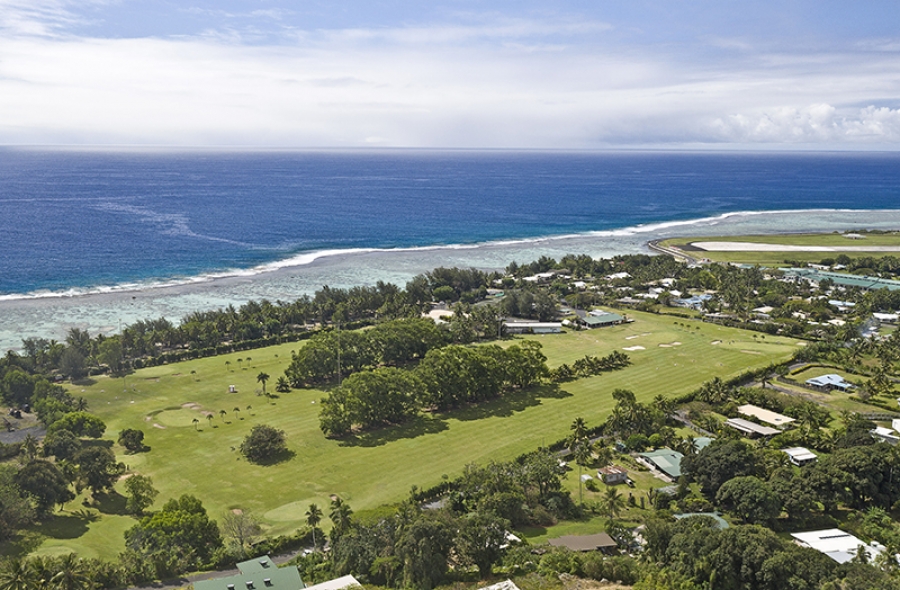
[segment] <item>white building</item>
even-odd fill
[[[817,550],[839,563],[845,563],[853,559],[861,546],[865,550],[870,561],[886,549],[876,541],[868,545],[855,536],[838,529],[827,529],[823,530],[791,534],[797,544]]]

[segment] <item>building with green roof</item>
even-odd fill
[[[652,467],[657,469],[673,479],[678,479],[681,475],[681,462],[684,457],[682,453],[666,448],[662,448],[649,452],[639,453],[638,456],[643,458]]]
[[[194,590],[302,590],[304,586],[297,568],[293,566],[277,568],[268,555],[238,563],[237,566],[240,573],[233,576],[193,582]]]

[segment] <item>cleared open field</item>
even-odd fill
[[[446,415],[424,417],[407,425],[345,441],[327,440],[318,429],[318,402],[324,393],[316,390],[297,390],[267,402],[258,392],[257,373],[270,374],[269,391],[288,363],[293,344],[146,369],[122,379],[100,378],[91,385],[71,387],[73,393],[87,398],[91,409],[108,424],[106,437],[113,440],[123,428],[142,428],[150,452],[118,456],[133,470],[150,476],[161,493],[156,505],[186,492],[200,497],[214,518],[233,508],[249,509],[263,521],[269,533],[287,533],[301,525],[309,502],[327,506],[331,494],[341,495],[357,512],[403,499],[413,484],[424,488],[459,474],[466,463],[508,459],[567,436],[572,419],[581,415],[591,426],[606,418],[613,406],[611,390],[621,387],[633,390],[643,402],[658,394],[675,395],[689,391],[713,376],[727,377],[788,358],[797,348],[798,341],[650,314],[630,313],[634,323],[599,330],[529,337],[541,342],[552,367],[588,354],[601,355],[627,348],[634,365],[626,369],[554,387],[549,386]],[[30,548],[43,552],[75,551],[86,556],[112,557],[122,546],[122,532],[133,522],[115,501],[96,509],[83,506],[78,499],[65,507],[66,531],[43,531],[44,538],[33,538]],[[268,424],[284,430],[294,458],[274,466],[248,464],[237,450],[244,437],[255,424]],[[238,393],[229,393],[229,385],[235,385]]]
[[[783,266],[786,259],[816,263],[824,258],[832,258],[844,254],[851,258],[871,256],[900,255],[900,252],[885,251],[886,248],[900,248],[900,233],[878,234],[863,234],[863,239],[851,239],[837,233],[823,234],[794,234],[673,238],[662,241],[662,246],[682,248],[689,254],[698,258],[707,258],[714,261],[756,264],[763,266]],[[707,251],[690,249],[690,244],[701,242],[743,242],[757,244],[772,244],[790,246],[816,248],[828,248],[832,251],[757,251],[749,249],[745,251]]]

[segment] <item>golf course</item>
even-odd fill
[[[581,416],[590,427],[603,421],[615,405],[610,394],[616,388],[631,389],[643,403],[657,395],[672,396],[690,391],[714,376],[725,378],[788,359],[803,342],[668,316],[629,312],[630,323],[603,329],[524,337],[541,342],[550,368],[589,355],[603,355],[623,350],[633,362],[624,369],[559,385],[546,385],[489,402],[439,415],[424,415],[403,426],[365,433],[343,440],[327,440],[319,429],[318,414],[322,390],[306,389],[274,394],[274,385],[301,342],[138,370],[122,379],[102,376],[69,388],[73,395],[86,397],[90,410],[107,424],[104,440],[115,441],[119,432],[127,428],[143,430],[148,451],[132,454],[116,443],[112,447],[130,472],[149,476],[160,493],[154,507],[187,492],[200,498],[213,519],[236,508],[256,515],[269,535],[291,532],[302,525],[308,504],[328,505],[330,495],[337,494],[359,513],[404,499],[413,484],[423,489],[460,474],[466,464],[508,459],[565,437],[574,418]],[[114,495],[96,504],[86,504],[84,494],[68,504],[47,524],[5,545],[4,553],[77,553],[84,557],[112,558],[124,548],[122,533],[136,521],[124,511],[124,498]],[[258,465],[246,461],[238,447],[252,427],[263,423],[285,431],[289,455],[273,465]],[[261,372],[270,376],[269,397],[262,395]]]

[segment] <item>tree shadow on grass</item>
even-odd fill
[[[257,461],[251,461],[252,464],[262,466],[270,466],[286,462],[291,460],[296,456],[296,452],[289,449],[287,449],[270,457]]]
[[[94,506],[103,514],[110,514],[124,516],[129,514],[126,508],[127,498],[115,491],[105,494],[97,494],[94,498],[95,502]]]
[[[62,515],[58,514],[48,519],[41,522],[30,530],[35,533],[39,534],[45,537],[57,539],[72,539],[79,538],[88,532],[88,524],[96,519],[96,514],[89,513],[88,511],[80,511],[67,515]]]
[[[97,381],[89,377],[84,377],[76,379],[71,381],[73,385],[85,387],[95,385]]]
[[[372,447],[381,446],[394,441],[415,438],[423,435],[441,432],[449,428],[444,420],[431,417],[418,416],[409,422],[395,426],[389,426],[376,430],[361,433],[341,440],[339,446],[364,447]]]
[[[462,421],[477,420],[490,417],[507,417],[531,407],[540,405],[542,399],[560,399],[571,397],[571,393],[563,390],[556,384],[547,384],[507,394],[499,398],[463,408],[439,414],[441,418],[454,418]]]

